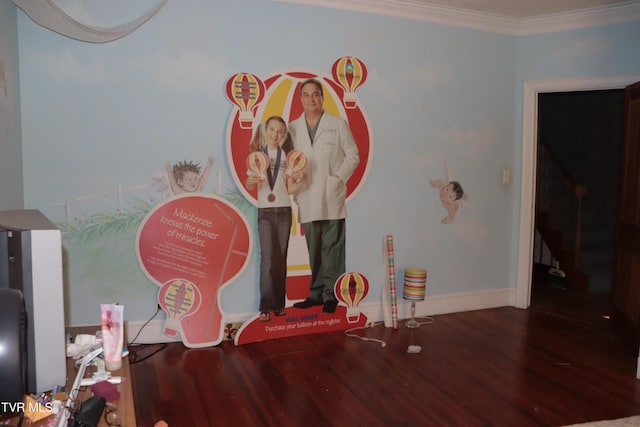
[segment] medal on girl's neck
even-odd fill
[[[281,150],[280,146],[277,149],[276,161],[272,172],[271,164],[267,169],[267,173],[268,181],[271,192],[267,197],[268,202],[273,202],[276,200],[276,196],[273,193],[280,167],[281,157]],[[268,150],[265,145],[264,149],[265,155],[266,153],[268,157]],[[269,156],[270,161],[271,163],[271,159]]]

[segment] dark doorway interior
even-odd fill
[[[579,268],[588,278],[588,288],[581,291],[572,290],[556,277],[550,277],[544,274],[552,266],[534,259],[534,269],[538,274],[534,275],[531,308],[547,310],[571,316],[599,320],[608,311],[611,300],[611,292],[616,212],[621,149],[624,129],[624,89],[611,90],[547,93],[540,94],[538,100],[538,144],[543,146],[572,182],[582,184],[586,190],[581,202],[581,220],[580,231]],[[536,204],[536,218],[540,215]],[[569,247],[563,249],[572,250],[576,248]],[[562,233],[568,230],[556,230]]]

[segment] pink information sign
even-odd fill
[[[137,233],[136,249],[139,262],[146,276],[159,287],[158,302],[166,313],[165,334],[175,337],[179,333],[186,347],[204,347],[220,344],[225,334],[219,302],[220,290],[234,280],[246,266],[251,252],[252,239],[246,219],[236,208],[224,199],[211,195],[188,195],[171,198],[153,209],[144,219]]]

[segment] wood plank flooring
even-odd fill
[[[231,342],[204,349],[187,349],[180,343],[169,344],[155,355],[131,366],[138,426],[151,427],[156,420],[164,419],[172,427],[199,426],[460,426],[559,426],[582,422],[626,417],[640,414],[640,381],[635,378],[636,358],[612,335],[607,320],[569,316],[554,310],[550,304],[542,304],[527,311],[510,307],[434,316],[435,322],[416,329],[375,327],[353,332],[361,336],[382,340],[387,344],[348,337],[342,331],[275,340],[235,347]],[[160,345],[131,347],[139,360],[157,349]],[[407,353],[408,345],[421,346],[421,353]]]

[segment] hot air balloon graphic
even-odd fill
[[[356,272],[348,272],[341,275],[336,282],[334,288],[334,292],[338,300],[347,306],[347,319],[348,323],[357,323],[360,318],[360,311],[358,307],[360,301],[364,299],[368,292],[369,288],[369,283],[365,276]]]
[[[308,159],[306,155],[302,152],[297,150],[291,150],[287,156],[287,161],[289,169],[287,174],[291,175],[296,172],[303,171],[307,168],[308,164]]]
[[[356,89],[366,81],[367,75],[367,69],[364,63],[357,58],[352,56],[343,56],[335,61],[332,67],[332,75],[335,81],[341,85],[344,90],[343,101],[346,109],[355,109],[358,102],[358,99],[355,93]]]
[[[270,163],[268,156],[264,152],[258,151],[252,151],[247,157],[246,164],[247,162],[247,169],[256,175],[262,177],[266,179],[265,173]]]
[[[164,331],[166,335],[175,337],[181,329],[180,321],[185,317],[190,316],[198,310],[201,300],[201,295],[196,285],[189,281],[184,279],[173,279],[166,282],[160,289],[158,295],[158,302],[166,314],[165,327]]]
[[[303,171],[305,170],[308,164],[308,160],[306,156],[303,152],[295,150],[291,150],[287,156],[287,161],[290,168],[292,172]]]
[[[254,110],[263,99],[265,92],[265,84],[260,78],[250,73],[243,72],[235,74],[226,81],[226,94],[229,100],[239,108],[239,113],[238,120],[242,129],[251,129],[254,118]]]

